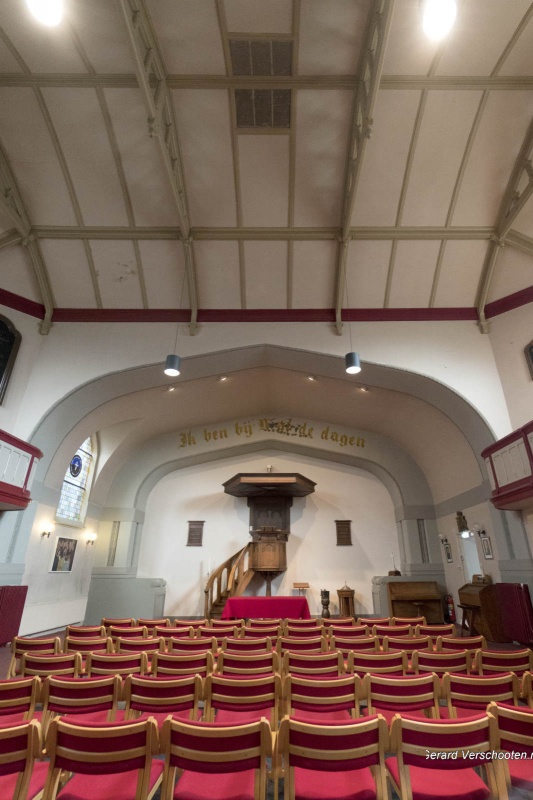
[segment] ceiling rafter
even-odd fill
[[[533,193],[533,168],[531,159],[533,152],[533,118],[529,125],[502,199],[495,226],[495,232],[492,237],[482,270],[482,276],[479,287],[477,301],[478,324],[482,333],[489,333],[489,324],[485,314],[485,310],[492,281],[500,252],[507,242],[506,238],[509,234],[514,221]]]
[[[22,245],[26,248],[30,258],[41,294],[42,301],[45,309],[44,317],[39,326],[39,330],[42,335],[47,335],[52,325],[53,305],[53,297],[48,275],[39,243],[32,229],[32,224],[19,192],[7,158],[0,145],[0,197],[4,211],[7,215],[20,235]]]
[[[143,0],[116,0],[123,17],[135,60],[137,79],[148,110],[148,128],[150,136],[155,137],[159,145],[177,208],[179,226],[182,238],[191,315],[189,326],[190,334],[195,334],[197,330],[198,302],[196,273],[186,193],[177,127],[167,81],[167,77],[161,54],[144,5]]]
[[[511,229],[506,237],[506,243],[508,246],[533,256],[533,238],[519,232]]]
[[[20,232],[15,229],[11,229],[0,236],[0,250],[4,248],[10,247],[21,243],[23,238]]]

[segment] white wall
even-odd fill
[[[299,472],[317,483],[314,493],[304,498],[296,498],[291,509],[291,533],[287,547],[288,570],[273,583],[273,594],[292,594],[293,581],[308,581],[311,585],[308,596],[312,615],[321,611],[320,589],[329,589],[332,614],[337,608],[336,590],[343,587],[345,580],[355,590],[356,612],[372,612],[371,577],[386,574],[392,567],[392,551],[397,565],[400,561],[392,502],[383,485],[368,472],[304,457],[293,458],[285,453],[270,450],[255,457],[229,459],[172,473],[158,483],[149,497],[141,547],[139,577],[163,577],[167,582],[165,613],[172,615],[203,615],[203,593],[209,565],[212,569],[249,542],[249,510],[245,499],[224,495],[222,484],[238,472],[264,472],[267,464],[272,464],[275,472]],[[205,520],[203,548],[185,547],[189,520]],[[335,519],[352,519],[352,547],[336,547]],[[257,593],[264,593],[264,585],[257,587]]]
[[[533,419],[533,379],[526,363],[524,349],[533,339],[533,306],[529,304],[513,311],[501,315],[491,320],[490,325],[490,338],[498,370],[500,375],[513,429],[519,428]]]

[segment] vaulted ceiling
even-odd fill
[[[55,320],[187,320],[192,326],[212,320],[335,320],[340,330],[342,319],[478,319],[483,330],[490,315],[531,298],[533,282],[533,122],[533,5],[527,0],[462,0],[454,29],[442,44],[433,43],[422,33],[420,0],[159,0],[66,0],[66,16],[59,28],[44,28],[31,17],[23,0],[1,0],[0,17],[0,302],[39,317],[43,334]]]

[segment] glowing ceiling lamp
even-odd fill
[[[47,26],[52,27],[59,25],[63,18],[64,4],[64,0],[26,0],[29,10],[38,21]]]
[[[436,41],[445,37],[451,29],[455,21],[457,13],[457,7],[456,0],[425,0],[423,15],[423,30],[429,38]]]

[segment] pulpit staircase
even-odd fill
[[[228,597],[238,596],[242,594],[256,573],[248,565],[252,542],[248,544],[217,567],[209,577],[205,587],[204,610],[204,616],[208,618],[220,618]]]

